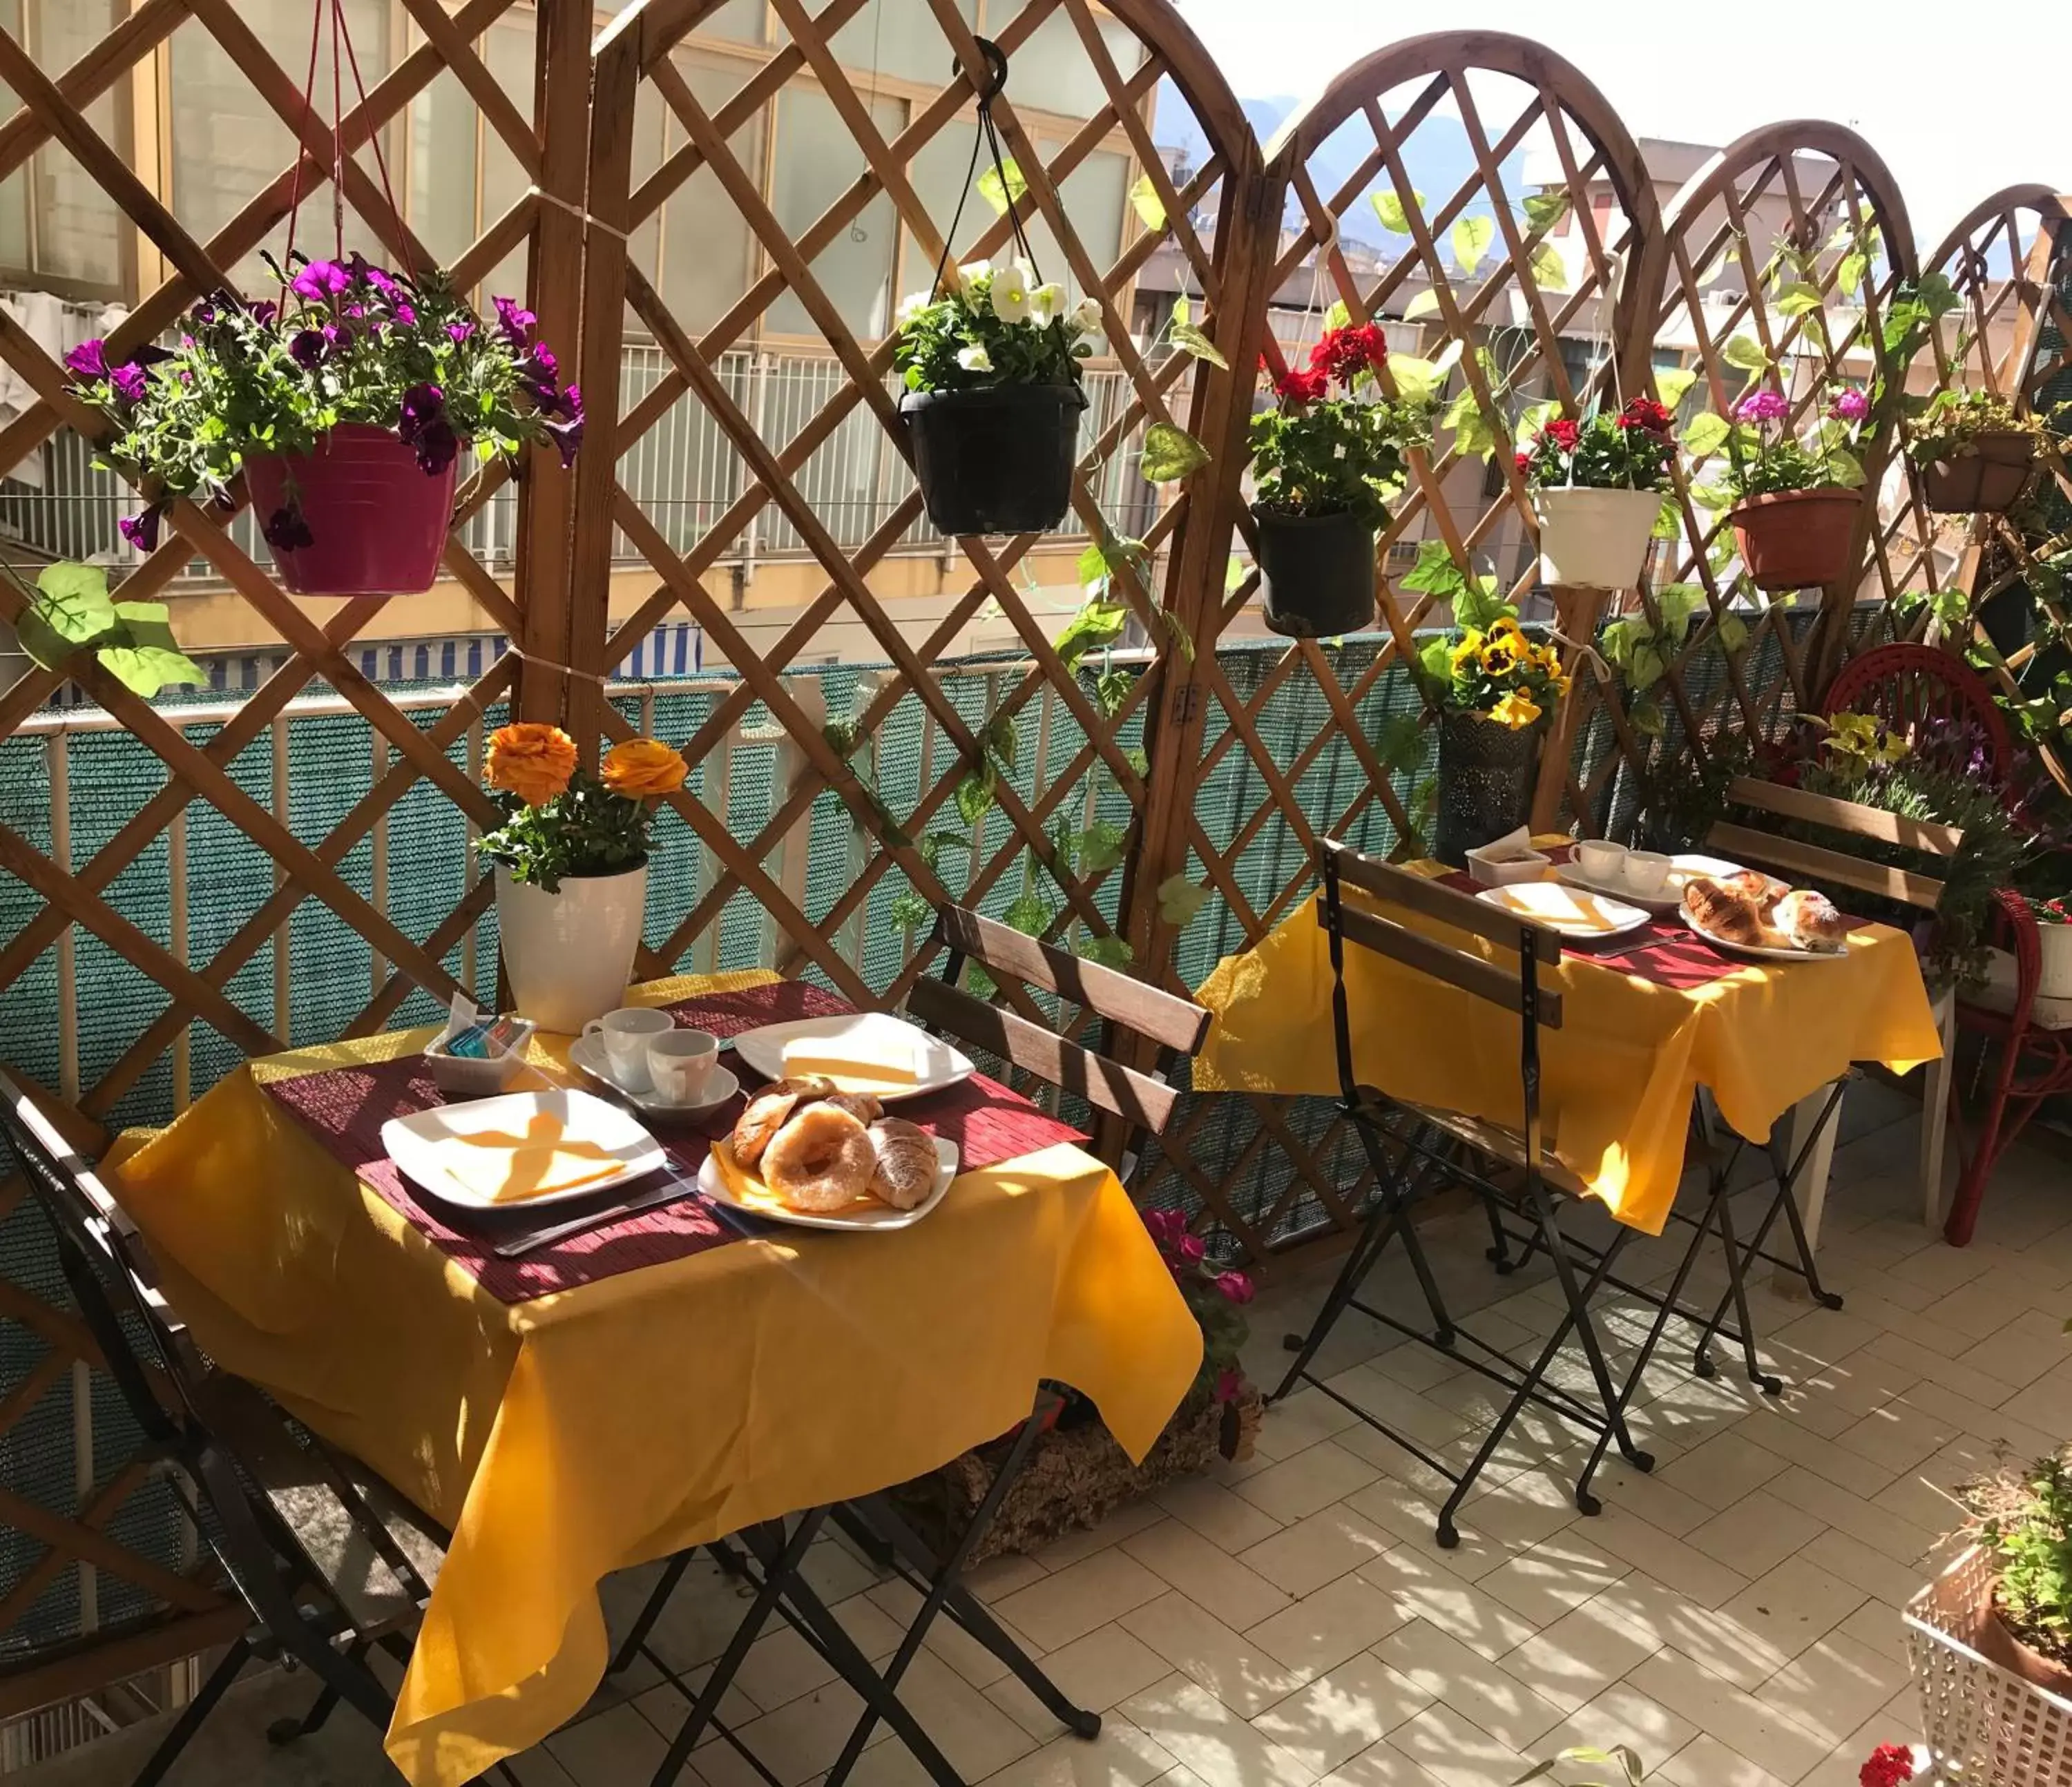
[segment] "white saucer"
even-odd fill
[[[635,1092],[622,1086],[610,1074],[606,1054],[601,1038],[593,1036],[578,1038],[569,1047],[569,1061],[587,1075],[644,1113],[654,1116],[696,1116],[717,1107],[739,1091],[738,1076],[724,1066],[715,1066],[701,1095],[693,1101],[677,1101],[664,1099],[649,1085]]]

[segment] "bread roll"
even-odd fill
[[[1848,924],[1825,895],[1812,889],[1794,889],[1783,895],[1774,908],[1771,922],[1794,947],[1825,953],[1840,951],[1845,945]]]

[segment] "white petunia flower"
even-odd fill
[[[1031,314],[1030,292],[1026,270],[1019,263],[1011,263],[994,271],[989,290],[993,314],[1004,322],[1015,323],[1027,321]]]
[[[974,308],[984,309],[983,296],[972,290],[976,282],[986,277],[993,271],[988,261],[980,260],[953,267],[956,288]]]
[[[993,369],[988,351],[983,345],[973,345],[960,350],[956,356],[960,368],[968,372],[987,372]]]
[[[1036,287],[1030,293],[1032,315],[1037,322],[1047,325],[1060,314],[1064,302],[1064,288],[1059,284],[1052,281]]]
[[[1082,298],[1071,311],[1067,320],[1071,329],[1078,333],[1089,335],[1098,332],[1103,326],[1103,312],[1099,301],[1092,296]]]
[[[916,315],[928,307],[931,302],[931,294],[926,292],[915,292],[902,299],[895,313],[895,328],[903,330]]]

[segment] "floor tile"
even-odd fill
[[[1124,1629],[1247,1720],[1303,1685],[1315,1671],[1289,1664],[1266,1649],[1261,1638],[1236,1633],[1176,1591],[1123,1616]]]
[[[1083,1709],[1104,1713],[1116,1703],[1171,1674],[1173,1665],[1118,1624],[1108,1625],[1040,1659],[1043,1672],[1071,1703]],[[986,1695],[1042,1742],[1063,1734],[1064,1727],[1018,1678],[1010,1674],[986,1686]]]
[[[1659,1468],[1655,1476],[1663,1482],[1716,1510],[1724,1510],[1786,1468],[1786,1460],[1759,1444],[1740,1423],[1705,1439],[1689,1451]]]
[[[1429,1705],[1434,1697],[1426,1684],[1412,1682],[1375,1655],[1363,1654],[1350,1658],[1256,1717],[1252,1726],[1264,1737],[1323,1774],[1339,1768]]]
[[[1910,1679],[1906,1664],[1837,1632],[1812,1645],[1756,1690],[1757,1697],[1768,1707],[1790,1717],[1832,1747],[1840,1743],[1867,1718],[1883,1707]]]
[[[1691,1545],[1750,1579],[1758,1578],[1794,1555],[1823,1530],[1825,1522],[1766,1489],[1756,1489],[1685,1535]]]
[[[1177,1519],[1166,1518],[1124,1541],[1124,1550],[1216,1617],[1237,1629],[1244,1629],[1286,1607],[1293,1597]]]
[[[1091,1741],[1069,1736],[1054,1740],[1013,1762],[985,1782],[985,1787],[1144,1787],[1170,1771],[1174,1759],[1148,1735],[1122,1718],[1106,1717],[1098,1737]]]
[[[1622,1507],[1609,1504],[1593,1522],[1589,1535],[1590,1542],[1701,1604],[1716,1607],[1746,1586],[1749,1577]]]
[[[1235,1556],[1262,1543],[1281,1530],[1281,1524],[1230,1489],[1205,1477],[1188,1477],[1166,1486],[1154,1499],[1164,1510]]]
[[[1849,1584],[1866,1595],[1901,1605],[1921,1588],[1924,1575],[1920,1569],[1898,1561],[1842,1531],[1832,1528],[1806,1547],[1800,1558]]]
[[[1398,1542],[1391,1532],[1361,1517],[1347,1501],[1332,1506],[1281,1529],[1240,1553],[1242,1562],[1277,1588],[1297,1598],[1309,1593],[1385,1552]]]
[[[1326,1672],[1383,1639],[1411,1617],[1411,1610],[1359,1574],[1337,1578],[1250,1630],[1248,1636],[1294,1669],[1312,1675]]]
[[[1450,1634],[1478,1654],[1494,1660],[1532,1635],[1536,1627],[1478,1586],[1454,1575],[1419,1552],[1402,1547],[1363,1568],[1352,1580],[1368,1584],[1389,1598],[1402,1619],[1421,1618]]]
[[[1748,1631],[1758,1635],[1777,1653],[1790,1659],[1827,1634],[1862,1604],[1865,1593],[1853,1584],[1821,1567],[1803,1552],[1769,1573],[1722,1606],[1719,1612]]]
[[[1174,1675],[1123,1702],[1119,1710],[1122,1716],[1208,1787],[1310,1787],[1318,1776],[1301,1756],[1272,1743],[1206,1689],[1184,1676]]]
[[[1653,1777],[1675,1787],[1787,1787],[1782,1781],[1709,1735],[1701,1733],[1653,1771]]]
[[[617,1783],[650,1779],[665,1757],[669,1743],[635,1707],[627,1703],[573,1724],[549,1740],[545,1748],[580,1787],[616,1787]]]
[[[1479,1728],[1463,1715],[1442,1703],[1432,1707],[1392,1733],[1383,1744],[1417,1764],[1443,1787],[1511,1787],[1528,1765],[1527,1759]]]
[[[1480,1729],[1522,1754],[1564,1717],[1564,1709],[1539,1695],[1499,1664],[1482,1658],[1445,1633],[1419,1619],[1403,1627],[1375,1647],[1372,1653],[1423,1693],[1470,1718]]]
[[[1379,1469],[1330,1440],[1325,1440],[1242,1481],[1236,1493],[1269,1516],[1285,1523],[1297,1521],[1347,1497],[1375,1478]]]
[[[1112,1549],[1097,1554],[1002,1599],[994,1609],[1044,1651],[1058,1649],[1125,1612],[1168,1592],[1168,1584],[1121,1550]]]
[[[1535,1750],[1536,1760],[1544,1760],[1576,1748],[1607,1750],[1619,1745],[1632,1750],[1646,1767],[1687,1746],[1700,1732],[1694,1722],[1636,1689],[1630,1681],[1613,1685],[1543,1736]],[[1610,1779],[1622,1783],[1624,1776],[1613,1770]]]
[[[1628,1573],[1632,1567],[1589,1542],[1587,1522],[1577,1522],[1553,1537],[1511,1558],[1478,1582],[1482,1591],[1537,1628],[1546,1626],[1595,1596]]]
[[[1678,1715],[1782,1779],[1794,1782],[1826,1756],[1829,1744],[1766,1705],[1763,1701],[1735,1687],[1677,1651],[1665,1649],[1639,1664],[1627,1678],[1626,1686],[1668,1712]]]
[[[1567,1614],[1499,1659],[1503,1668],[1564,1711],[1572,1711],[1601,1694],[1660,1645],[1655,1637],[1615,1617],[1609,1609],[1589,1602]]]

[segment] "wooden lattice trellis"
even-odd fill
[[[1300,905],[1320,833],[1392,840],[1408,828],[1420,772],[1386,758],[1375,733],[1435,597],[1397,588],[1404,557],[1429,541],[1457,572],[1531,591],[1535,524],[1508,448],[1526,407],[1646,392],[1667,344],[1696,372],[1704,406],[1723,411],[1747,380],[1726,343],[1744,335],[1773,359],[1862,380],[1900,282],[1940,270],[1963,302],[1935,334],[1938,368],[1968,317],[1971,381],[2037,393],[2065,369],[2059,204],[2045,189],[2012,188],[1984,203],[1929,256],[1917,257],[1898,192],[1868,146],[1837,126],[1790,124],[1744,137],[1663,207],[1631,135],[1584,75],[1538,44],[1478,31],[1413,39],[1349,68],[1263,153],[1226,82],[1165,0],[988,0],[982,28],[1010,60],[997,119],[1059,279],[1100,301],[1122,399],[1087,442],[1072,499],[1076,530],[1104,537],[1101,472],[1166,421],[1204,442],[1211,464],[1145,503],[1145,557],[1116,564],[1114,587],[1148,643],[1116,706],[1063,660],[1026,584],[1038,540],[956,541],[948,600],[923,631],[873,583],[921,514],[911,492],[846,549],[807,493],[815,456],[857,428],[904,446],[886,376],[892,355],[832,297],[821,258],[872,212],[932,265],[947,218],[923,203],[918,159],[973,114],[972,8],[924,0],[941,48],[925,81],[902,76],[901,125],[834,46],[874,0],[766,0],[771,31],[724,98],[691,81],[676,52],[722,0],[635,0],[595,38],[587,0],[397,0],[420,36],[346,117],[345,200],[401,262],[430,265],[356,156],[448,72],[528,184],[458,257],[464,288],[523,248],[542,335],[578,363],[590,432],[575,471],[519,467],[516,569],[508,588],[465,544],[467,525],[513,476],[492,466],[465,491],[444,568],[516,648],[426,719],[373,684],[351,651],[390,606],[377,598],[306,611],[240,548],[225,520],[184,504],[123,594],[155,599],[199,557],[289,654],[259,689],[206,726],[141,700],[89,666],[78,680],[163,767],[121,821],[78,855],[0,821],[0,873],[31,898],[29,918],[0,944],[0,994],[84,936],[119,955],[164,1000],[90,1070],[37,1088],[75,1140],[92,1148],[165,1058],[204,1032],[253,1054],[286,1041],[286,1004],[257,1009],[235,983],[300,916],[321,914],[372,953],[372,984],[339,1028],[380,1029],[420,990],[443,999],[491,902],[486,879],[405,924],[352,862],[407,801],[434,795],[467,827],[491,816],[467,761],[491,709],[564,722],[589,754],[634,727],[607,679],[665,618],[691,618],[736,673],[684,741],[694,759],[720,758],[755,721],[793,760],[769,808],[742,826],[708,783],[674,798],[663,821],[707,864],[695,895],[651,933],[644,970],[704,959],[743,902],[767,914],[779,963],[869,1002],[896,1002],[931,961],[917,940],[889,973],[867,973],[853,938],[898,890],[976,904],[1038,873],[1059,889],[1051,930],[1128,942],[1142,972],[1181,985],[1183,937],[1160,892],[1177,875],[1219,896],[1236,942],[1254,940]],[[22,103],[0,126],[0,178],[62,150],[107,192],[168,271],[112,338],[117,352],[158,338],[331,177],[331,143],[233,0],[142,0],[72,68],[47,71],[0,31],[0,78]],[[1249,414],[1292,351],[1268,324],[1284,293],[1307,283],[1355,318],[1386,318],[1397,355],[1436,361],[1457,343],[1438,440],[1419,457],[1383,544],[1392,577],[1383,636],[1357,654],[1303,641],[1248,658],[1227,651],[1257,584],[1225,573],[1252,533],[1240,496]],[[1641,614],[1669,581],[1698,583],[1705,605],[1659,692],[1685,749],[1723,725],[1764,727],[1812,700],[1853,643],[1857,597],[1879,598],[1865,641],[1928,625],[1905,598],[1954,581],[1995,589],[2024,570],[2018,544],[1934,526],[1887,442],[1871,442],[1859,576],[1827,594],[1817,617],[1736,607],[1706,551],[1721,517],[1683,494],[1684,540],[1659,549]],[[178,34],[211,39],[302,151],[200,241],[88,121]],[[1265,1099],[1189,1107],[1153,1178],[1256,1263],[1280,1247],[1301,1210],[1346,1233],[1360,1194],[1334,1133]],[[121,1458],[63,1514],[0,1491],[0,1515],[43,1551],[0,1600],[0,1629],[75,1564],[125,1578],[176,1610],[168,1630],[0,1690],[0,1713],[179,1653],[236,1619],[206,1588],[109,1536],[145,1474]],[[121,889],[205,817],[228,824],[271,861],[272,881],[198,957],[139,921]],[[675,193],[702,175],[745,223],[756,251],[742,287],[693,328],[631,248]],[[1540,808],[1595,823],[1612,777],[1660,752],[1618,684],[1580,674],[1556,732]],[[688,403],[740,462],[741,483],[686,548],[628,489],[626,457]],[[366,790],[319,822],[287,799],[285,721],[297,698],[327,684],[374,742]],[[770,119],[795,94],[824,100],[857,158],[850,183],[804,226],[787,228],[769,192]],[[808,318],[839,372],[803,421],[773,424],[722,374],[783,300]],[[772,518],[800,540],[816,587],[774,639],[754,635],[719,576],[740,540]],[[0,1398],[3,1433],[93,1354],[66,1313],[19,1286],[0,1285],[0,1311],[43,1349]],[[1070,740],[1005,776],[954,876],[926,844],[997,725]],[[46,351],[0,316],[0,355],[39,400],[0,429],[0,465],[12,466],[60,429],[94,430]],[[837,619],[858,622],[885,658],[837,733],[808,687],[816,634]],[[1173,265],[1228,369],[1145,341],[1137,297],[1153,265]],[[1057,843],[1095,779],[1127,816],[1114,861],[1082,868]],[[1111,254],[1067,201],[1100,158],[1140,183]],[[830,819],[853,840],[842,885],[808,898],[784,852]],[[493,26],[529,18],[536,52],[530,105],[509,97],[476,47]],[[1082,60],[1093,100],[1065,129],[1014,66],[1054,65],[1061,43]],[[924,746],[895,811],[864,739],[918,711]],[[938,663],[976,616],[997,610],[1020,655],[954,680]],[[34,669],[0,691],[0,742],[21,732],[62,680]],[[1810,257],[1811,308],[1760,276],[1779,236]],[[656,344],[663,374],[632,396],[621,374],[628,319]],[[1576,666],[1598,614],[1580,593],[1556,592],[1556,619]],[[1206,152],[1175,175],[1158,146],[1177,103]],[[643,95],[668,113],[669,150],[645,166],[635,140]],[[1838,217],[1876,228],[1860,281],[1844,281]],[[1272,1155],[1292,1169],[1254,1206],[1227,1191]],[[615,621],[609,589],[630,545],[645,593]],[[277,798],[258,799],[240,760],[273,738]],[[997,253],[1010,224],[982,212],[957,258]],[[1429,195],[1413,183],[1436,148],[1466,175]],[[1600,725],[1612,749],[1577,766],[1565,746]],[[1348,766],[1351,791],[1314,798],[1326,765]],[[1207,795],[1235,785],[1235,811],[1211,818]]]

